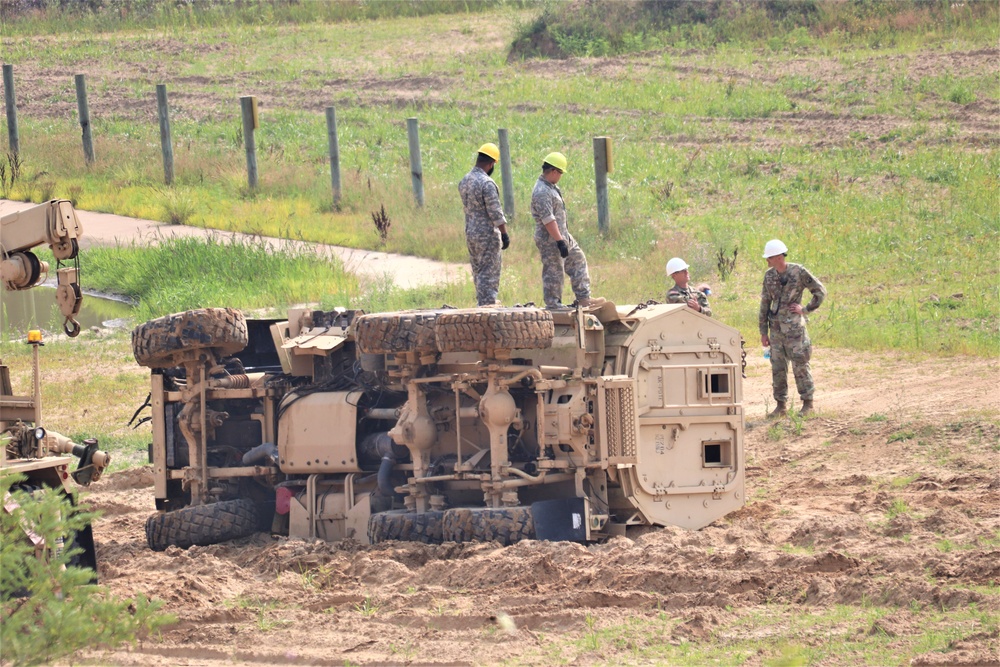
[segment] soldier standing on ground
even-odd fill
[[[767,417],[771,418],[785,415],[787,408],[787,365],[791,361],[796,385],[802,401],[801,414],[805,415],[813,410],[814,385],[810,368],[811,342],[806,331],[806,315],[818,309],[827,294],[824,286],[802,265],[786,262],[788,249],[782,241],[775,239],[766,243],[763,256],[770,267],[764,275],[759,312],[759,327],[762,345],[771,348],[772,384],[776,407]],[[812,295],[811,301],[803,308],[800,302],[806,288]]]
[[[682,258],[674,257],[666,263],[666,272],[669,277],[674,280],[674,286],[669,289],[666,296],[667,303],[677,304],[684,303],[689,307],[711,318],[712,314],[707,297],[706,286],[702,285],[697,289],[689,287],[689,266]]]
[[[497,186],[490,176],[500,156],[499,148],[494,143],[485,143],[478,150],[476,165],[459,183],[459,190],[465,212],[465,230],[478,306],[490,306],[499,305],[498,293],[502,263],[501,250],[507,249],[510,243],[506,227],[507,222],[502,207]]]
[[[562,301],[564,274],[569,276],[577,305],[584,307],[596,307],[606,302],[604,298],[591,296],[589,271],[585,255],[568,230],[565,204],[557,184],[566,169],[567,161],[563,153],[553,152],[544,157],[542,171],[533,190],[531,202],[531,211],[536,223],[534,241],[540,253],[542,264],[543,294],[546,308],[552,309],[563,308]]]

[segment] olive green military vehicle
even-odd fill
[[[482,540],[509,544],[524,539],[595,541],[623,534],[629,526],[671,525],[698,530],[744,504],[743,348],[739,331],[681,305],[616,306],[608,302],[597,309],[544,310],[533,308],[443,309],[367,314],[359,311],[292,309],[285,320],[248,319],[232,308],[210,308],[169,315],[138,326],[133,332],[133,350],[138,363],[151,369],[152,452],[157,512],[146,521],[146,536],[151,549],[214,543],[264,530],[295,537],[368,542],[411,540],[429,543]]]

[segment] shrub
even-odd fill
[[[71,505],[66,496],[51,489],[43,489],[30,493],[14,487],[20,476],[9,474],[0,478],[0,495],[6,497],[11,488],[12,511],[0,511],[0,654],[3,664],[24,665],[47,663],[86,648],[115,646],[124,642],[131,642],[144,632],[174,620],[158,613],[161,602],[151,602],[141,595],[131,599],[119,599],[92,582],[93,571],[73,564],[80,550],[65,539],[66,546],[47,550],[45,557],[36,557],[33,543],[25,537],[23,526],[27,526],[48,545],[63,545],[65,536],[73,536],[88,525],[95,515]]]
[[[764,43],[773,50],[809,45],[813,37],[838,32],[850,35],[866,35],[876,42],[892,43],[899,32],[916,32],[953,24],[957,21],[996,21],[996,3],[970,2],[958,16],[949,3],[936,3],[923,0],[856,0],[850,3],[839,0],[588,0],[576,2],[546,3],[538,19],[519,28],[508,59],[535,57],[597,56],[629,52],[667,45],[704,48],[721,43]]]

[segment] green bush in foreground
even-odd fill
[[[47,559],[35,558],[33,544],[26,538],[22,526],[28,526],[49,545],[58,544],[63,535],[71,535],[84,528],[95,515],[71,506],[66,497],[47,489],[32,495],[16,488],[9,497],[18,506],[11,511],[0,511],[0,659],[3,664],[26,665],[47,663],[86,648],[111,647],[135,640],[138,636],[174,620],[158,613],[161,602],[151,602],[141,595],[131,599],[119,599],[100,586],[91,583],[92,571],[71,564],[78,548],[54,549]],[[9,490],[19,480],[17,475],[5,475],[0,480],[0,494],[6,499]]]

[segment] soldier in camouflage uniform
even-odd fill
[[[712,312],[708,302],[707,286],[702,285],[697,289],[689,286],[689,266],[683,259],[675,257],[668,261],[666,267],[667,275],[674,280],[674,286],[669,289],[666,296],[667,303],[678,304],[685,304],[689,307],[711,318]]]
[[[813,410],[814,385],[809,364],[812,348],[806,329],[806,315],[818,309],[826,295],[825,287],[804,266],[785,262],[788,250],[783,242],[776,239],[766,243],[764,255],[770,267],[764,276],[759,313],[759,327],[762,345],[770,348],[773,394],[778,406],[768,417],[777,417],[785,414],[787,407],[787,365],[791,361],[796,385],[802,401],[801,415],[807,414]],[[806,288],[812,295],[811,301],[803,308],[800,302]]]
[[[506,228],[506,220],[502,207],[497,186],[490,176],[500,155],[498,147],[490,142],[479,148],[475,167],[460,181],[458,186],[465,213],[465,229],[478,306],[499,306],[498,295],[502,262],[501,251],[508,248],[510,241]]]
[[[546,308],[552,309],[563,308],[562,301],[564,273],[570,277],[571,286],[578,305],[588,308],[602,305],[606,300],[600,297],[591,297],[589,271],[585,255],[568,230],[565,204],[557,184],[566,168],[566,157],[560,153],[554,152],[545,157],[542,167],[542,172],[533,189],[531,203],[531,212],[536,222],[534,241],[540,253],[542,264],[543,293]]]

